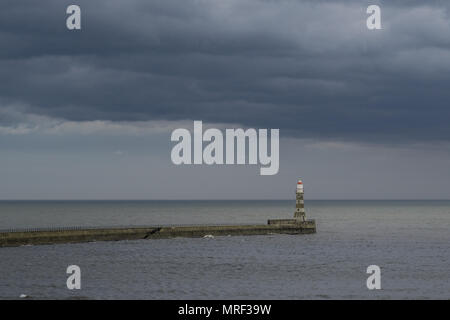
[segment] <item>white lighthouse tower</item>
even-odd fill
[[[304,221],[306,220],[305,216],[304,201],[304,188],[302,180],[298,180],[296,190],[296,210],[294,214],[294,219],[297,219],[303,222]]]
[[[288,219],[268,219],[268,225],[276,225],[287,228],[290,227],[299,228],[301,231],[301,233],[316,233],[316,225],[315,220],[306,220],[304,204],[304,186],[302,180],[298,180],[296,188],[296,208],[294,214],[294,218]],[[295,230],[292,234],[298,234]]]

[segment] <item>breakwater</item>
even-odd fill
[[[307,220],[304,207],[304,188],[302,180],[298,180],[296,190],[296,209],[293,219],[269,219],[265,225],[220,225],[210,226],[206,225],[190,226],[165,226],[143,227],[121,227],[99,228],[79,228],[28,230],[12,230],[0,231],[0,247],[48,244],[69,243],[102,241],[136,240],[141,239],[156,239],[180,237],[194,237],[240,235],[242,236],[253,235],[282,234],[310,234],[316,232],[316,225],[314,220]]]
[[[136,240],[139,239],[159,239],[179,237],[190,237],[221,236],[284,234],[308,234],[316,232],[316,225],[314,220],[300,221],[292,219],[283,219],[281,220],[269,220],[267,225],[234,225],[212,226],[173,226],[151,227],[124,227],[75,229],[18,231],[0,232],[0,247],[68,243],[103,241]]]

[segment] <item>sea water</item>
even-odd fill
[[[309,235],[226,236],[220,237],[102,242],[0,248],[0,299],[17,299],[22,293],[34,299],[450,299],[450,201],[310,201],[305,203],[307,217],[317,220],[317,233]],[[295,201],[2,201],[0,205],[0,229],[37,228],[83,226],[114,226],[266,223],[267,219],[293,217]],[[381,269],[381,290],[367,290],[366,281],[369,276],[366,272],[368,265],[378,265]],[[66,285],[68,265],[78,265],[81,270],[81,290],[69,290]]]

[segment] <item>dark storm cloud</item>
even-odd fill
[[[21,105],[27,112],[73,120],[170,120],[193,119],[214,122],[234,122],[248,126],[280,128],[286,133],[303,137],[319,137],[383,142],[397,140],[450,140],[449,111],[450,89],[450,30],[449,5],[443,1],[262,1],[252,0],[230,1],[161,1],[77,0],[15,1],[3,1],[0,20],[0,105]],[[65,8],[72,3],[82,6],[82,31],[68,31],[65,27]],[[369,31],[365,25],[367,5],[374,3],[381,4],[383,30]]]

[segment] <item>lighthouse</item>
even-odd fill
[[[298,180],[296,190],[296,209],[294,215],[294,219],[300,220],[302,222],[306,221],[305,217],[304,200],[304,188],[302,180]]]
[[[287,226],[300,228],[303,233],[316,233],[316,225],[315,220],[306,220],[304,204],[304,186],[302,180],[298,180],[296,187],[296,208],[294,214],[294,218],[286,219],[287,218],[279,219],[268,219],[268,225],[274,225],[283,226],[287,227]],[[293,234],[297,234],[296,230]]]

